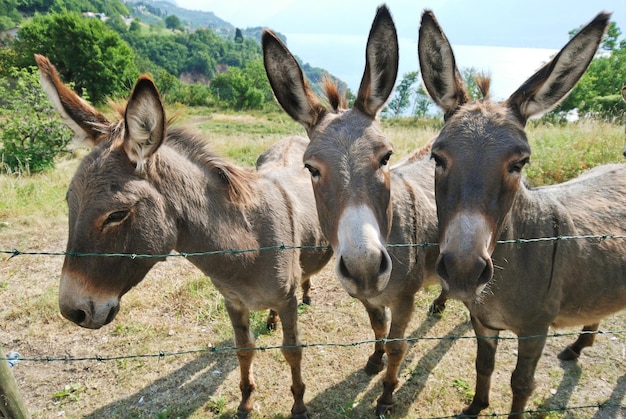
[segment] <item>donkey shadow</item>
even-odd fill
[[[622,402],[626,394],[626,374],[619,378],[613,391],[606,402],[606,407],[599,407],[592,419],[603,419],[622,418],[626,418],[626,407],[623,407]]]
[[[135,393],[119,399],[82,417],[88,419],[98,419],[106,417],[157,417],[166,410],[175,410],[177,417],[186,418],[206,404],[232,370],[238,369],[237,358],[234,352],[207,352],[190,361],[177,370],[147,385]],[[232,346],[232,341],[222,341],[216,347]],[[212,416],[211,412],[207,410],[207,416]],[[219,374],[214,372],[219,369]]]
[[[573,393],[580,381],[582,374],[582,368],[576,361],[560,361],[560,365],[564,372],[563,376],[555,393],[550,397],[544,400],[541,404],[541,409],[549,409],[562,406],[568,406]],[[563,418],[575,418],[575,415],[566,411],[564,414]]]
[[[337,407],[338,417],[345,417],[350,416],[359,417],[366,414],[373,415],[375,402],[382,392],[382,386],[383,374],[376,375],[378,383],[365,393],[357,401],[357,397],[374,377],[368,375],[360,368],[352,373],[342,381],[324,390],[307,403],[311,412],[327,410],[329,401],[336,399],[336,395],[340,393],[343,404]],[[450,349],[455,341],[454,337],[461,335],[471,329],[471,324],[464,322],[458,325],[439,341],[437,345],[423,355],[414,370],[420,371],[420,375],[413,377],[398,388],[395,394],[396,400],[393,411],[394,416],[401,417],[407,415],[410,404],[402,403],[409,395],[413,397],[419,394],[423,389],[430,373]],[[415,329],[407,339],[417,339],[425,335],[440,319],[429,316],[419,327]],[[358,402],[358,410],[352,408]]]

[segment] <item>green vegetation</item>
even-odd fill
[[[625,83],[624,76],[626,72],[626,39],[619,39],[622,33],[615,23],[611,22],[600,50],[587,71],[570,94],[554,112],[563,113],[574,109],[578,109],[579,114],[603,118],[608,120],[619,119],[626,110],[626,103],[622,100],[620,92],[622,87]],[[572,30],[569,35],[573,36],[577,30]]]
[[[71,132],[60,119],[57,113],[52,107],[40,86],[38,74],[34,68],[11,68],[10,78],[0,78],[0,138],[0,172],[11,173],[32,173],[39,172],[53,166],[57,155],[63,151],[72,138]]]
[[[87,19],[76,13],[53,13],[44,15],[38,15],[27,22],[20,28],[19,35],[13,46],[16,53],[16,67],[24,67],[35,65],[34,58],[35,53],[47,56],[56,67],[66,82],[73,82],[77,91],[85,91],[93,103],[102,103],[109,97],[125,96],[139,74],[134,62],[134,52],[121,38],[118,34],[98,19]]]

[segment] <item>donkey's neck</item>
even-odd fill
[[[166,198],[177,221],[178,235],[176,250],[180,252],[202,252],[235,249],[252,249],[258,247],[256,228],[250,221],[248,216],[262,198],[262,188],[255,187],[259,177],[254,173],[231,164],[206,150],[206,145],[197,140],[195,144],[182,141],[178,138],[171,142],[169,137],[167,145],[160,150],[159,173],[159,187]],[[235,176],[239,177],[235,184],[247,187],[246,198],[235,199],[232,191]]]
[[[546,190],[541,188],[530,189],[523,182],[519,188],[513,201],[512,207],[504,220],[504,229],[501,235],[502,239],[510,240],[515,239],[522,238],[526,239],[544,237],[551,237],[555,235],[565,234],[565,232],[559,230],[559,226],[568,216],[568,208],[562,205]]]

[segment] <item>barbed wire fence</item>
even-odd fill
[[[66,356],[23,357],[12,354],[0,358],[0,362],[9,362],[11,366],[18,362],[46,363],[57,362],[103,362],[143,358],[162,359],[168,357],[214,354],[222,352],[246,350],[255,351],[266,351],[298,348],[333,347],[346,348],[381,342],[404,341],[410,343],[425,340],[444,340],[448,341],[484,339],[507,340],[519,340],[539,338],[556,338],[589,334],[622,335],[626,334],[626,330],[600,330],[523,336],[479,336],[471,335],[435,337],[413,337],[398,339],[363,340],[343,343],[305,343],[294,346],[273,345],[239,348],[235,346],[210,346],[206,348],[172,351],[159,350],[158,352],[127,355],[116,355],[76,357]],[[8,260],[16,257],[27,256],[120,257],[135,259],[177,257],[188,258],[218,255],[234,255],[265,251],[285,251],[298,249],[315,250],[328,250],[330,246],[295,246],[282,244],[251,249],[232,249],[189,253],[147,254],[125,253],[83,253],[59,251],[23,251],[18,249],[0,250],[0,254],[9,255]],[[499,245],[513,244],[518,245],[533,243],[556,241],[589,240],[600,242],[607,240],[626,239],[626,235],[595,234],[597,235],[580,235],[531,238],[521,238],[497,241]],[[626,405],[607,401],[602,403],[574,406],[564,406],[551,408],[528,410],[518,413],[542,415],[553,413],[564,413],[595,409],[626,409]],[[438,243],[425,242],[413,244],[388,244],[387,248],[414,247],[437,247]],[[494,417],[509,416],[509,412],[482,414],[468,417]],[[423,419],[455,419],[458,415],[432,417]]]

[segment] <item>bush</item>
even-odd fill
[[[40,84],[36,68],[32,67],[28,69],[9,69],[10,77],[0,79],[0,171],[6,173],[33,173],[54,167],[55,156],[65,150],[74,135],[60,119],[57,113],[49,102]]]

